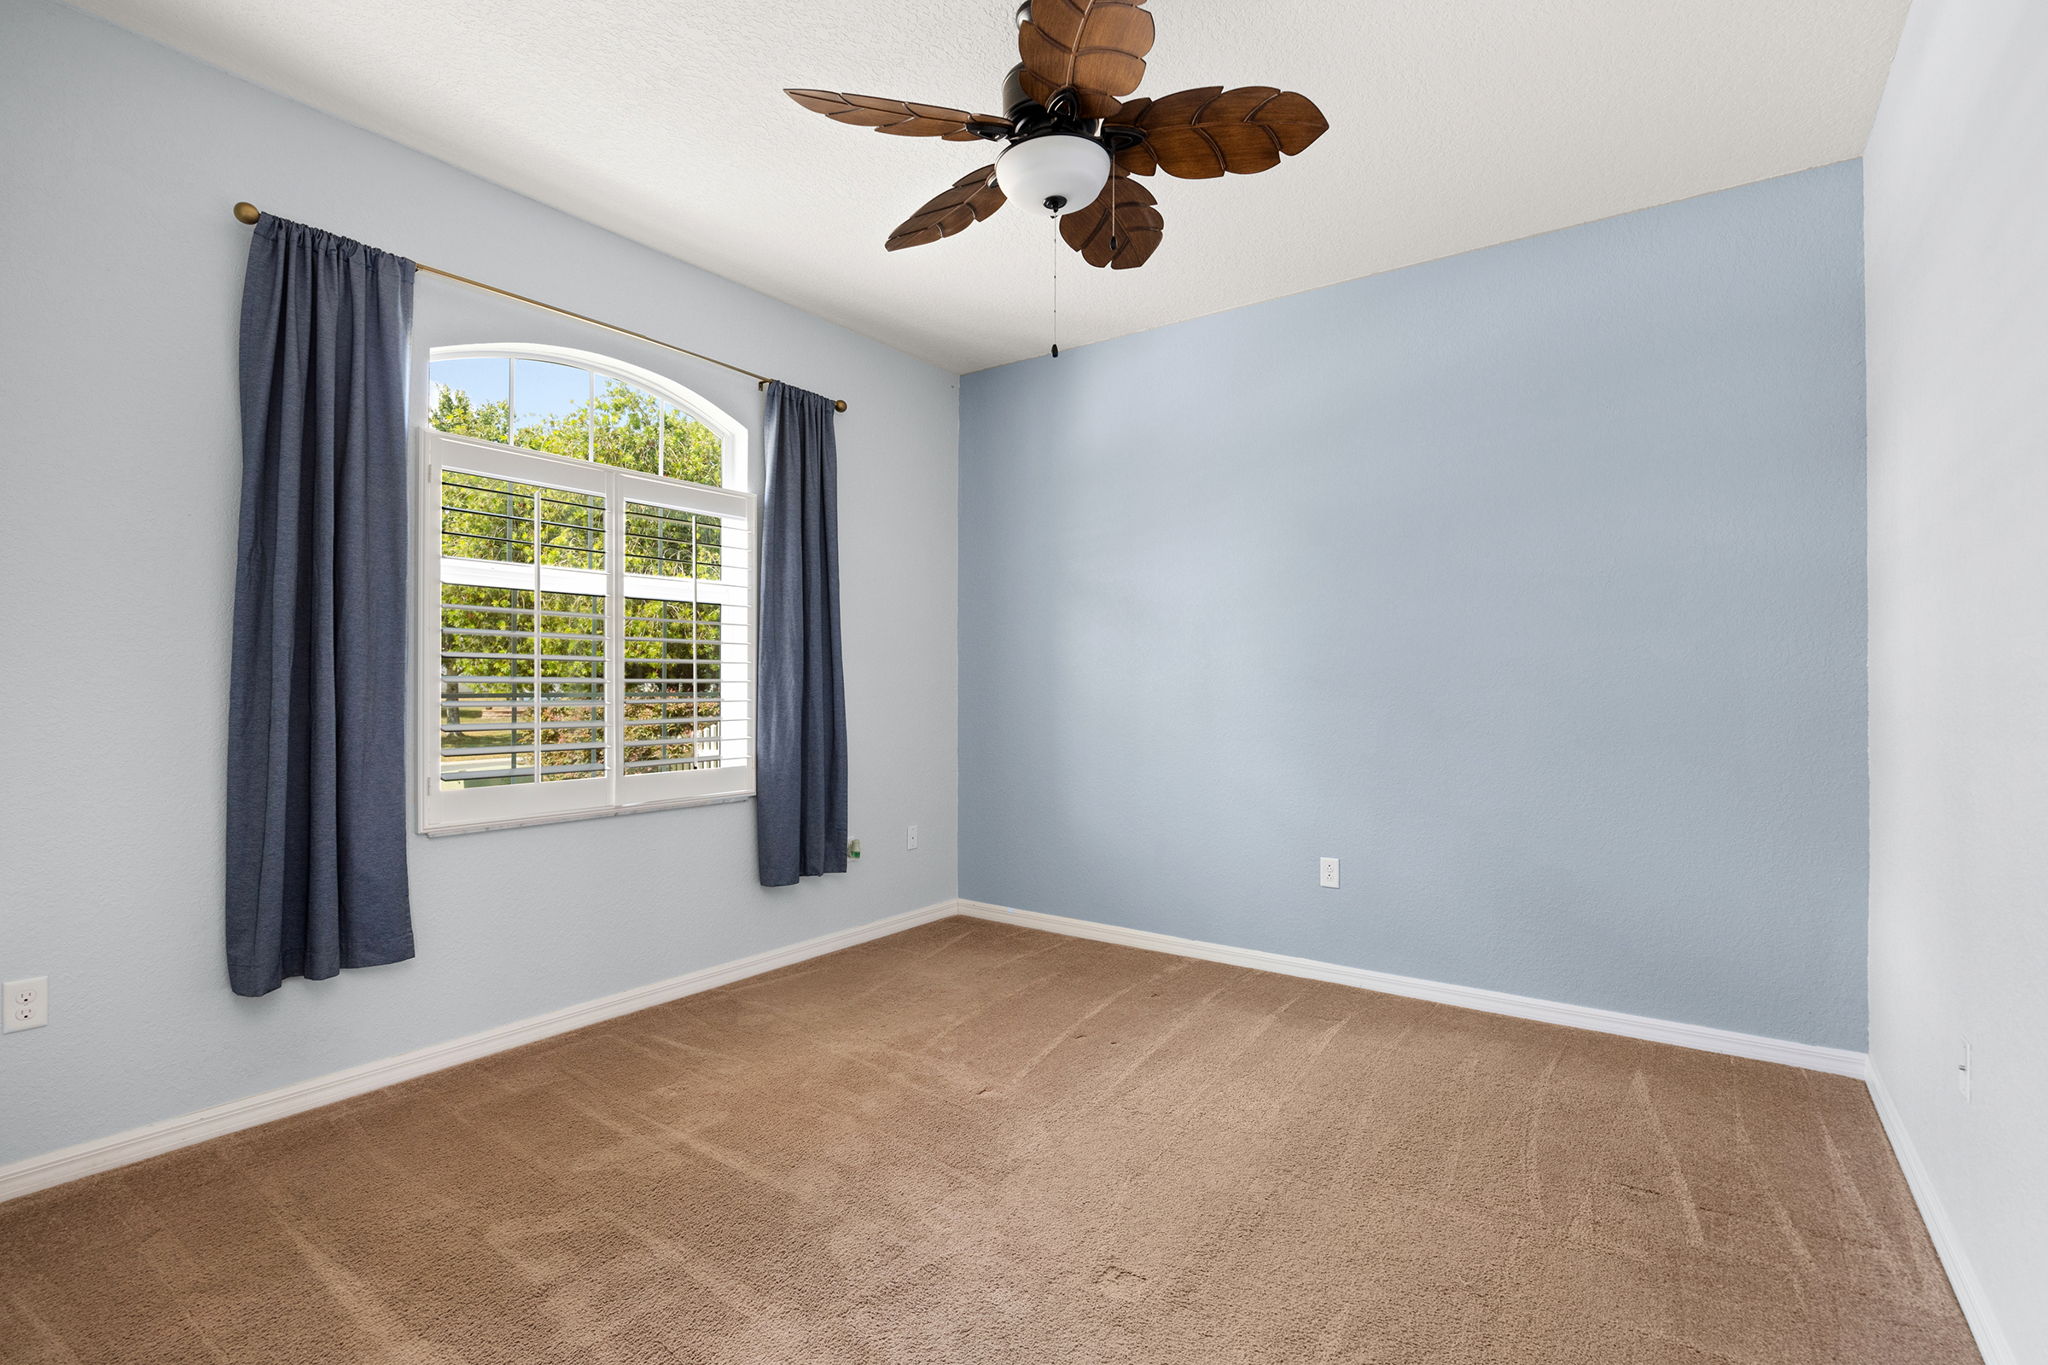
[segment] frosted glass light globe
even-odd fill
[[[1109,175],[1111,163],[1107,149],[1091,139],[1071,134],[1047,134],[1010,144],[997,159],[996,180],[1007,197],[1040,212],[1054,216],[1087,206],[1098,196]]]

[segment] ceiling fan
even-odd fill
[[[1196,88],[1153,99],[1128,98],[1141,82],[1156,30],[1145,0],[1026,0],[1017,10],[1020,62],[1003,81],[1003,117],[901,100],[807,89],[785,90],[798,104],[841,122],[894,135],[1005,143],[996,161],[962,177],[896,228],[885,244],[892,251],[937,241],[992,215],[1011,197],[1058,219],[1061,236],[1092,266],[1128,269],[1144,265],[1161,243],[1164,222],[1151,191],[1131,177],[1166,174],[1190,180],[1263,171],[1310,146],[1329,126],[1313,102],[1299,94],[1261,86]]]

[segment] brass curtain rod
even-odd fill
[[[755,379],[759,388],[764,388],[775,380],[739,366],[612,324],[419,262],[414,262],[415,270],[438,276],[576,321],[691,357]],[[233,211],[237,221],[254,226],[261,218],[261,210],[244,200],[235,204]],[[840,412],[846,412],[848,404],[844,400],[833,400],[833,407]]]

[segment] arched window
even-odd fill
[[[422,826],[437,832],[744,796],[752,791],[753,497],[748,490],[745,428],[695,394],[651,372],[597,354],[536,345],[438,347],[431,353],[421,506],[434,510],[433,529],[421,537]]]
[[[441,346],[431,354],[429,424],[437,430],[699,484],[745,490],[746,480],[743,441],[732,440],[737,425],[697,396],[655,373],[592,353],[541,345]]]

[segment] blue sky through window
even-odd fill
[[[509,376],[509,361],[503,358],[470,358],[432,361],[430,378],[434,384],[467,393],[476,408],[505,401],[508,396]]]
[[[517,359],[514,363],[514,444],[525,445],[533,443],[527,435],[535,429],[555,425],[546,419],[563,417],[585,406],[591,397],[589,371],[541,360]]]

